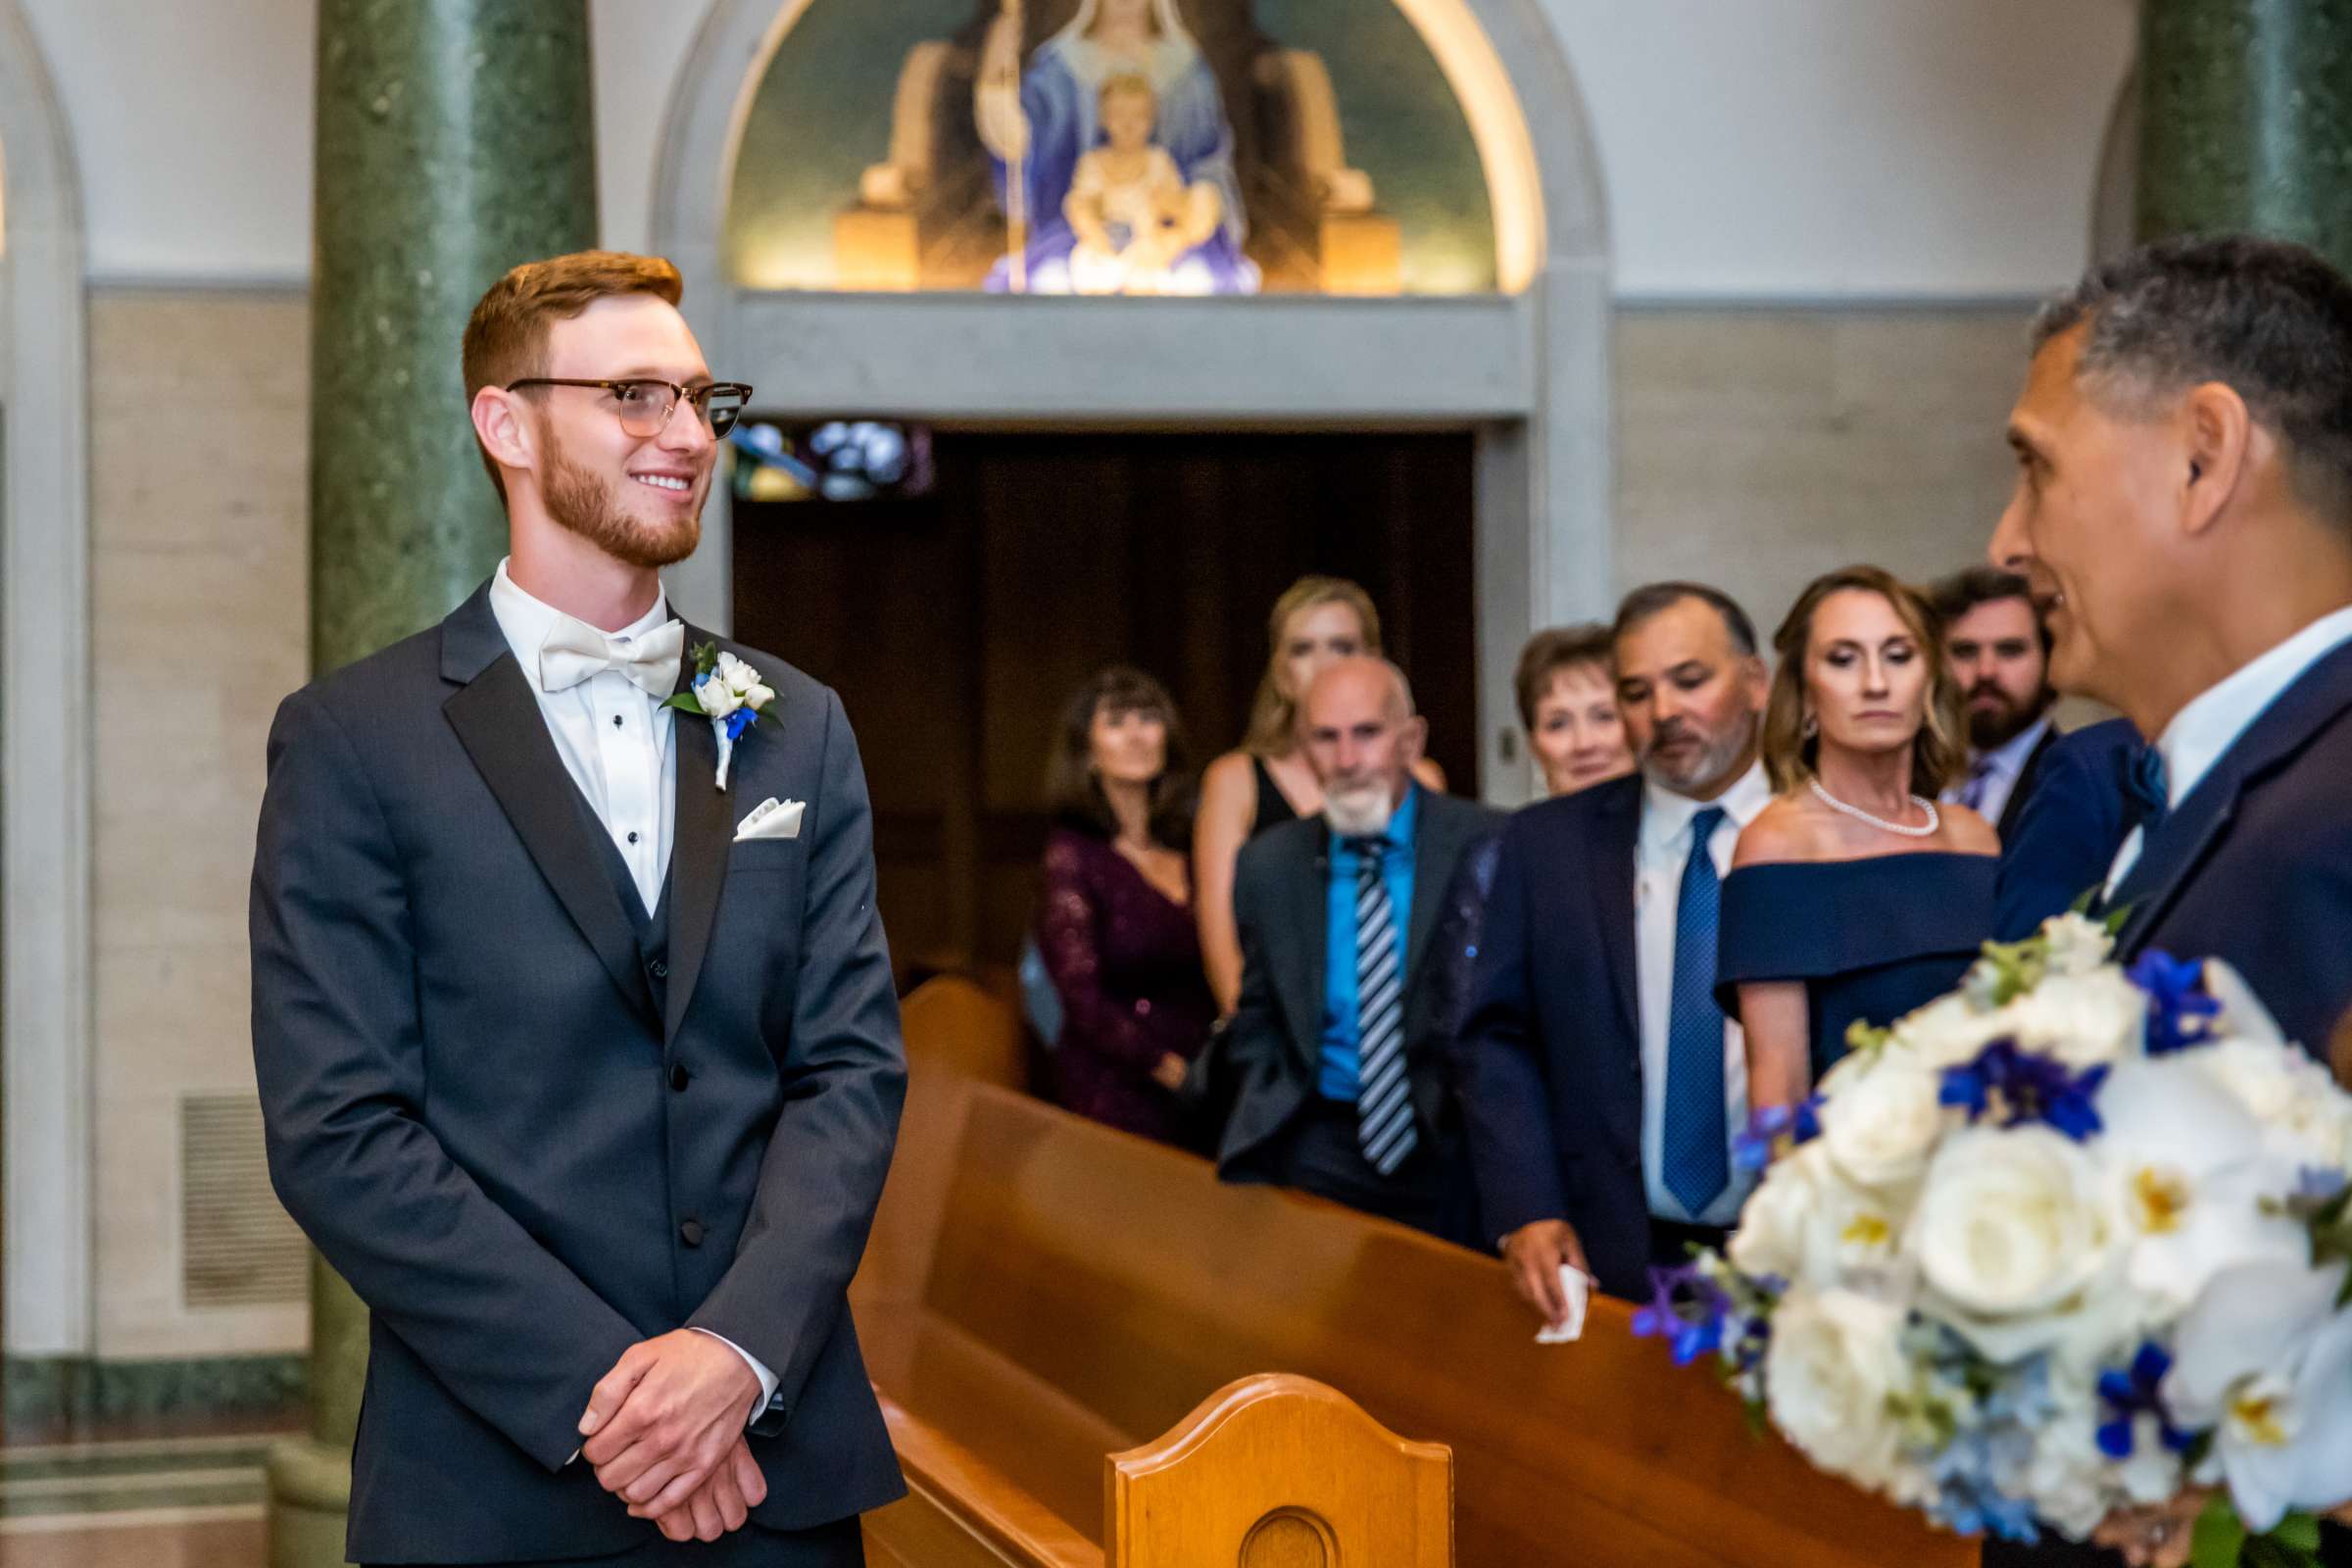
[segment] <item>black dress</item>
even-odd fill
[[[1739,1016],[1739,984],[1801,980],[1808,994],[1814,1082],[1844,1054],[1847,1029],[1858,1021],[1881,1027],[1955,988],[1993,931],[1997,857],[1937,852],[1893,855],[1844,861],[1766,863],[1736,868],[1723,882],[1716,997],[1729,1014]]]
[[[1271,828],[1298,819],[1298,814],[1260,758],[1250,755],[1255,783],[1255,809],[1248,837],[1254,839]]]

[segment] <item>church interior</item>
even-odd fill
[[[1023,999],[1054,806],[1043,780],[1071,693],[1106,664],[1148,671],[1181,713],[1194,768],[1243,742],[1265,669],[1269,607],[1309,573],[1362,585],[1450,794],[1507,809],[1543,793],[1512,672],[1539,628],[1606,619],[1628,588],[1664,577],[1723,584],[1768,628],[1808,578],[1856,560],[1922,581],[1979,562],[2013,480],[2002,433],[2038,302],[2158,224],[2282,227],[2352,264],[2352,7],[2330,0],[230,0],[207,6],[0,0],[0,448],[5,532],[0,1108],[0,1566],[339,1564],[368,1324],[272,1196],[252,1055],[246,906],[271,713],[305,681],[436,621],[498,566],[506,535],[464,419],[456,344],[473,299],[515,262],[594,247],[669,257],[711,371],[754,387],[690,558],[663,575],[680,614],[790,662],[839,693],[864,758],[880,896],[913,1075],[891,1181],[851,1305],[911,1494],[864,1525],[877,1564],[1195,1565],[1170,1519],[1240,1520],[1243,1564],[1960,1564],[1977,1548],[1815,1473],[1623,1330],[1539,1347],[1494,1257],[1271,1189],[1223,1186],[1201,1155],[1104,1130],[1050,1102],[1054,1064]],[[2288,137],[2326,146],[2257,199],[2214,176],[2214,146]],[[1151,70],[1094,84],[1067,70],[1123,7],[1155,31]]]

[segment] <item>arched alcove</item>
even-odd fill
[[[698,37],[673,97],[656,178],[654,242],[687,276],[686,311],[715,364],[760,387],[760,406],[781,415],[859,414],[1035,428],[1307,429],[1333,426],[1475,430],[1478,727],[1490,798],[1517,800],[1527,782],[1518,750],[1509,673],[1519,645],[1534,625],[1604,613],[1616,595],[1610,523],[1609,256],[1597,157],[1568,58],[1539,0],[1394,0],[1444,74],[1474,137],[1494,225],[1494,293],[1383,300],[1296,293],[1245,299],[1063,299],[958,293],[856,293],[738,288],[725,271],[727,203],[753,96],[808,8],[839,0],[718,0]],[[732,607],[724,502],[708,516],[705,548],[673,574],[672,590],[687,612],[724,626]]]
[[[0,186],[6,193],[0,255],[0,399],[5,597],[0,615],[0,757],[5,759],[0,831],[4,1010],[0,1015],[0,1080],[5,1082],[5,1341],[11,1363],[87,1354],[91,1321],[90,662],[84,308],[77,183],[67,130],[35,41],[15,0],[0,0]]]

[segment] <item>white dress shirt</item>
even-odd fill
[[[2047,714],[1981,758],[1971,757],[1970,775],[1983,766],[1983,783],[1976,810],[1986,822],[1998,825],[2030,757],[2051,730],[2053,720]],[[1942,791],[1940,799],[1946,803],[1960,803],[1966,784],[1966,779]]]
[[[1720,807],[1725,812],[1706,845],[1720,875],[1728,873],[1739,835],[1771,801],[1771,789],[1759,762],[1715,801],[1701,803],[1645,781],[1636,861],[1636,941],[1638,1006],[1643,1084],[1642,1150],[1644,1182],[1652,1214],[1667,1220],[1722,1225],[1735,1223],[1750,1183],[1734,1165],[1731,1182],[1702,1214],[1690,1215],[1664,1183],[1662,1152],[1679,894],[1691,848],[1693,818],[1706,806]],[[1738,1023],[1724,1021],[1727,1154],[1747,1124],[1747,1079],[1743,1036]]]
[[[2243,665],[2181,709],[2154,743],[2165,761],[2168,810],[2178,808],[2262,713],[2319,661],[2352,638],[2352,605],[2318,618],[2297,633]],[[2145,829],[2134,826],[2119,850],[2105,886],[2110,897],[2140,857]]]
[[[648,915],[657,910],[667,873],[674,824],[675,786],[668,756],[675,710],[666,708],[616,670],[603,670],[563,691],[551,693],[542,688],[540,652],[552,630],[569,617],[516,586],[502,560],[488,594],[492,612],[535,697],[562,762],[626,863]],[[648,613],[606,637],[617,654],[669,619],[664,594],[660,593]],[[739,1354],[758,1378],[762,1396],[750,1414],[756,1417],[773,1396],[778,1379],[760,1360],[722,1336],[711,1334]]]

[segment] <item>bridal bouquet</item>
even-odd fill
[[[2020,945],[1989,945],[1959,989],[1881,1031],[1862,1030],[1805,1105],[1760,1115],[1742,1145],[1743,1163],[1763,1173],[1727,1250],[1653,1275],[1654,1298],[1634,1328],[1668,1339],[1680,1364],[1711,1356],[1750,1408],[1817,1465],[1962,1532],[2032,1541],[2041,1527],[2082,1540],[2115,1508],[2163,1502],[2195,1483],[2222,1488],[2196,1527],[2196,1562],[2281,1562],[2312,1561],[2319,1510],[2352,1497],[2352,1097],[2281,1035],[2233,970],[2148,954],[2127,971],[2112,961],[2109,931],[2070,913]]]

